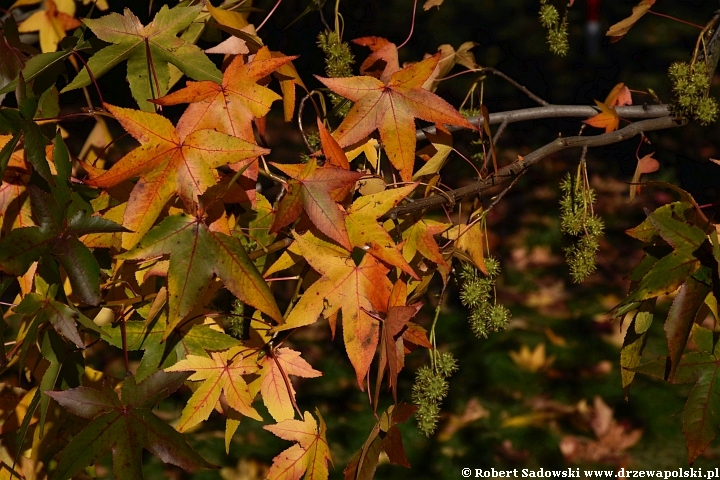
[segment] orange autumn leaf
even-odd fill
[[[620,106],[632,105],[632,98],[631,93],[628,87],[622,82],[620,82],[613,88],[606,98],[604,103],[609,107]]]
[[[288,191],[281,201],[277,209],[275,220],[270,230],[272,234],[297,219],[303,210],[319,230],[348,250],[352,247],[345,224],[345,213],[335,201],[339,200],[337,193],[339,191],[347,193],[347,188],[352,186],[363,174],[331,166],[319,167],[315,161],[310,161],[304,165],[285,165],[272,163],[274,166],[293,178],[288,185]],[[299,167],[303,168],[298,174]]]
[[[228,405],[233,409],[243,415],[262,422],[262,418],[251,405],[253,401],[247,384],[242,376],[248,374],[257,372],[258,368],[253,357],[244,358],[242,347],[235,347],[229,350],[211,353],[212,358],[191,355],[165,370],[167,372],[195,371],[187,380],[192,381],[203,381],[188,401],[175,428],[180,432],[186,431],[207,419],[220,400],[220,396],[223,392]]]
[[[392,392],[395,403],[397,403],[397,382],[398,376],[404,365],[405,350],[403,340],[403,333],[407,328],[410,319],[416,315],[422,306],[421,302],[416,304],[407,306],[391,306],[388,310],[387,316],[383,324],[379,365],[378,369],[380,373],[387,370],[389,387]]]
[[[346,224],[348,234],[352,246],[362,248],[380,260],[388,264],[399,268],[415,279],[418,277],[401,253],[387,230],[376,221],[394,207],[415,189],[418,184],[411,184],[404,187],[386,190],[381,192],[357,198],[347,211]]]
[[[606,33],[606,36],[612,37],[611,42],[619,41],[640,18],[646,14],[654,4],[656,0],[641,0],[639,4],[634,7],[630,16],[611,26]]]
[[[631,92],[625,84],[621,82],[616,85],[607,96],[604,102],[594,101],[601,111],[600,113],[583,122],[597,128],[604,128],[607,133],[617,130],[619,126],[619,118],[615,106],[623,106],[632,104]]]
[[[252,127],[252,121],[267,114],[273,102],[282,98],[278,94],[257,82],[297,57],[273,57],[267,47],[262,47],[251,62],[245,64],[241,55],[236,56],[224,72],[222,83],[218,84],[212,81],[188,81],[186,87],[151,102],[164,106],[190,103],[177,124],[178,136],[183,137],[194,131],[204,129],[215,129],[220,132],[240,138],[253,143],[255,138]]]
[[[305,411],[303,420],[286,420],[275,425],[265,425],[264,429],[285,440],[297,443],[275,457],[266,477],[269,480],[299,480],[305,473],[304,480],[326,480],[329,476],[327,461],[332,461],[326,437],[326,425],[319,412],[316,410],[320,425],[316,421],[309,412]]]
[[[654,152],[652,152],[639,159],[630,186],[630,203],[634,200],[636,194],[640,193],[641,186],[638,184],[642,175],[652,173],[658,170],[660,166],[659,162],[654,157],[653,159]]]
[[[608,133],[617,130],[619,125],[619,117],[614,107],[608,107],[605,103],[595,100],[595,102],[601,112],[587,120],[582,122],[597,128],[604,128],[606,133]]]
[[[346,154],[324,125],[318,116],[317,122],[323,154],[324,154],[329,165],[348,170],[350,169],[349,161]]]
[[[392,74],[387,84],[371,76],[361,76],[342,78],[317,78],[334,92],[354,102],[353,107],[333,135],[343,148],[362,141],[375,130],[379,130],[381,140],[391,162],[400,173],[402,180],[407,181],[411,180],[415,157],[416,137],[415,118],[438,124],[455,125],[472,129],[476,129],[446,101],[421,87],[433,72],[440,58],[438,54]]]
[[[123,234],[122,247],[130,250],[148,232],[168,201],[177,193],[191,212],[198,203],[198,197],[218,181],[215,168],[268,153],[268,150],[241,139],[208,129],[191,131],[180,135],[167,118],[154,113],[145,112],[104,104],[106,108],[141,145],[126,155],[107,171],[96,177],[86,180],[86,184],[98,187],[109,188],[133,177],[140,177],[130,196],[123,220],[123,225],[134,233]]]
[[[403,238],[405,242],[403,246],[403,256],[409,263],[417,253],[437,264],[446,268],[450,267],[444,259],[434,236],[447,230],[452,225],[431,220],[419,220],[413,224],[403,232]]]
[[[262,399],[269,412],[277,423],[294,417],[293,403],[291,399],[295,399],[295,391],[287,376],[292,375],[307,378],[314,378],[323,375],[320,371],[316,370],[300,356],[300,352],[287,348],[279,348],[270,355],[266,355],[258,362],[262,368],[260,375]]]
[[[308,288],[285,320],[285,324],[275,327],[275,332],[312,324],[322,315],[327,318],[341,310],[342,314],[344,340],[348,356],[355,370],[359,386],[363,389],[363,380],[367,373],[375,353],[379,338],[379,321],[369,313],[376,312],[383,312],[387,310],[392,284],[387,277],[389,269],[378,261],[371,255],[365,255],[359,265],[348,255],[328,247],[309,232],[303,235],[295,234],[296,243],[302,255],[313,268],[323,276]]]
[[[400,69],[397,46],[393,43],[384,38],[371,36],[373,37],[363,37],[352,40],[353,43],[370,48],[372,53],[364,60],[360,67],[360,74],[372,76],[379,79],[384,82],[388,82],[393,74]]]

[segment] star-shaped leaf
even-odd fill
[[[405,242],[403,245],[403,254],[406,261],[411,262],[417,253],[437,264],[447,268],[450,268],[444,259],[434,236],[443,232],[448,229],[452,225],[430,220],[423,219],[410,224],[409,228],[403,230],[403,238]]]
[[[202,381],[201,385],[197,388],[184,409],[176,427],[178,431],[182,432],[189,429],[207,419],[219,401],[223,392],[228,405],[241,414],[260,421],[263,419],[251,405],[253,401],[247,384],[242,376],[248,374],[257,372],[258,368],[254,355],[250,357],[244,357],[245,348],[237,347],[226,351],[211,353],[212,358],[190,355],[184,360],[165,370],[165,372],[174,372],[191,371],[195,372],[187,379],[191,381]]]
[[[144,237],[137,247],[117,258],[139,260],[164,255],[170,255],[168,275],[169,307],[168,315],[170,320],[163,338],[167,338],[171,331],[190,311],[203,293],[215,273],[224,283],[225,287],[241,300],[265,313],[278,322],[282,324],[282,316],[267,285],[242,246],[239,239],[210,229],[198,219],[182,214],[167,217]]]
[[[124,216],[123,225],[134,232],[123,236],[123,248],[130,249],[148,232],[167,202],[176,192],[189,210],[193,210],[197,204],[199,195],[216,183],[216,167],[265,154],[269,151],[247,141],[208,129],[192,131],[185,136],[179,134],[168,119],[160,115],[105,104],[107,108],[128,132],[140,142],[141,146],[127,154],[108,171],[86,181],[87,185],[109,188],[133,177],[141,177],[132,191]]]
[[[158,98],[166,93],[170,76],[169,64],[173,65],[188,76],[196,80],[209,80],[220,83],[222,79],[221,73],[217,68],[198,47],[176,36],[190,25],[202,9],[202,4],[189,7],[177,6],[171,9],[165,5],[158,12],[150,24],[144,27],[140,21],[127,7],[123,15],[112,13],[98,19],[85,19],[84,23],[96,34],[99,39],[112,44],[94,54],[86,63],[96,79],[120,63],[127,60],[127,76],[133,97],[138,103],[141,109],[150,111],[156,108],[147,100]],[[72,82],[64,88],[63,92],[90,85],[91,79],[86,69],[82,69]]]
[[[292,375],[307,378],[319,377],[323,374],[316,370],[300,356],[300,352],[284,347],[274,351],[272,355],[266,355],[258,362],[263,369],[260,373],[261,389],[261,394],[265,405],[276,422],[294,418],[293,403],[291,399],[295,399],[295,391],[288,376]]]
[[[236,56],[224,72],[221,85],[213,81],[187,82],[186,87],[152,102],[163,106],[190,103],[177,124],[178,135],[182,137],[193,131],[210,128],[254,143],[252,124],[253,119],[264,117],[268,112],[272,103],[282,97],[257,82],[297,57],[272,57],[267,47],[262,47],[250,63],[245,63],[241,55]]]
[[[383,323],[379,364],[378,371],[383,373],[387,368],[388,376],[388,383],[393,395],[394,401],[397,402],[397,379],[400,372],[404,366],[405,349],[402,336],[403,332],[407,328],[409,320],[416,315],[422,305],[419,303],[414,305],[404,306],[391,306],[388,310],[387,317]]]
[[[439,60],[439,55],[435,55],[404,69],[394,72],[387,84],[373,77],[365,76],[342,78],[317,78],[333,91],[354,102],[354,105],[334,134],[340,145],[344,147],[360,142],[375,130],[379,130],[382,142],[391,162],[400,172],[401,178],[405,181],[411,180],[415,157],[416,135],[415,117],[438,124],[455,125],[475,129],[472,125],[449,104],[436,95],[422,88],[423,83],[432,74]]]
[[[629,89],[622,83],[618,83],[608,95],[604,102],[594,101],[601,112],[587,120],[583,122],[597,128],[604,128],[607,133],[617,130],[619,126],[619,117],[614,107],[633,104]]]
[[[319,428],[316,421],[307,410],[304,414],[304,420],[286,420],[275,425],[267,425],[262,428],[285,440],[297,443],[281,453],[273,459],[273,463],[267,475],[268,480],[299,480],[305,474],[304,480],[326,480],[329,474],[327,464],[328,460],[332,461],[326,437],[326,426],[318,411],[316,413],[320,421]]]
[[[346,224],[349,237],[352,246],[362,248],[374,256],[388,264],[399,268],[414,278],[418,278],[416,274],[405,259],[389,234],[376,220],[396,205],[416,188],[417,184],[412,184],[396,189],[390,189],[370,195],[361,196],[352,204],[347,213]]]
[[[284,324],[276,327],[276,331],[286,330],[314,323],[320,315],[328,317],[341,310],[342,314],[344,339],[347,352],[356,373],[358,383],[363,389],[363,379],[367,373],[375,353],[379,338],[379,321],[369,313],[387,311],[392,284],[387,277],[388,269],[371,255],[365,255],[358,266],[352,258],[324,245],[321,241],[308,232],[303,236],[295,234],[296,242],[303,256],[314,269],[322,274],[322,278],[309,287],[287,317]]]
[[[389,463],[410,467],[406,457],[402,441],[402,435],[397,425],[406,421],[415,413],[417,407],[401,403],[396,405],[392,405],[380,417],[379,421],[374,427],[362,447],[353,456],[343,473],[345,480],[368,480],[374,478],[381,450],[387,454]]]
[[[92,253],[78,238],[91,232],[122,232],[127,230],[121,226],[99,217],[89,217],[85,210],[78,210],[72,215],[73,206],[71,197],[63,195],[62,191],[54,191],[55,195],[32,186],[30,192],[34,212],[37,217],[40,225],[14,229],[6,236],[0,240],[0,270],[18,276],[25,274],[32,264],[42,258],[51,259],[61,265],[67,274],[74,292],[85,302],[91,305],[97,305],[100,301],[100,268]]]
[[[224,350],[241,344],[238,340],[226,334],[214,329],[209,325],[188,323],[174,330],[167,340],[163,341],[163,335],[167,327],[167,316],[164,308],[150,324],[146,325],[147,321],[126,321],[124,326],[119,322],[101,327],[109,344],[122,349],[124,344],[128,351],[144,350],[144,354],[136,373],[136,378],[139,382],[159,369],[172,366],[179,360],[189,355],[211,357],[206,351],[217,351]],[[123,345],[123,328],[125,332],[125,342]]]
[[[26,341],[31,342],[35,340],[31,337],[37,334],[38,325],[48,320],[55,330],[80,348],[85,348],[84,342],[77,329],[76,321],[81,321],[83,325],[97,331],[98,327],[80,313],[67,305],[54,299],[55,293],[53,288],[49,292],[39,293],[30,293],[25,296],[18,306],[14,308],[14,312],[33,319]]]
[[[123,384],[120,397],[109,385],[103,390],[81,387],[63,391],[46,393],[71,413],[92,421],[60,452],[54,478],[71,478],[83,471],[85,467],[106,453],[112,451],[114,477],[120,479],[142,479],[142,449],[146,449],[167,463],[171,463],[189,471],[213,467],[188,446],[184,437],[152,413],[152,408],[160,401],[179,388],[188,376],[183,373],[167,373],[159,371],[138,384],[132,376],[127,377]]]
[[[347,188],[355,183],[364,174],[330,166],[319,167],[315,161],[309,161],[298,174],[298,166],[292,165],[272,164],[288,175],[295,177],[289,183],[287,193],[278,206],[275,219],[270,231],[272,234],[297,219],[303,210],[319,230],[348,250],[352,247],[345,224],[345,212],[341,210],[336,201],[340,200],[338,192],[347,193]]]

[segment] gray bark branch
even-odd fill
[[[550,155],[569,148],[595,147],[613,144],[626,140],[644,132],[667,129],[685,125],[685,121],[671,117],[667,106],[657,106],[621,107],[617,108],[619,116],[627,118],[651,118],[633,123],[621,129],[608,133],[591,136],[560,137],[532,152],[517,161],[498,170],[496,174],[466,186],[437,195],[415,200],[392,209],[383,217],[391,218],[416,212],[444,204],[451,206],[463,198],[481,193],[485,190],[512,180],[529,168]],[[590,116],[597,112],[593,107],[581,106],[555,106],[534,108],[496,114],[496,123],[500,123],[508,116],[512,117],[511,121],[516,121],[514,115],[524,120],[532,118],[551,118],[553,112],[547,109],[553,109],[564,112],[557,117],[580,116]],[[491,114],[490,123],[495,122]],[[544,111],[540,115],[535,112]],[[477,121],[483,121],[481,116]],[[571,112],[577,112],[576,116]]]

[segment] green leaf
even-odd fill
[[[11,469],[14,469],[23,449],[22,447],[34,414],[40,402],[41,396],[41,390],[38,388],[32,398],[16,436],[16,444],[20,446],[17,450]]]
[[[40,76],[45,77],[46,81],[52,80],[49,84],[53,84],[58,75],[60,70],[63,66],[65,59],[72,54],[72,50],[63,50],[61,51],[44,53],[31,57],[26,63],[22,73],[24,79],[27,83]],[[0,95],[14,91],[18,83],[17,78],[0,89]]]
[[[705,362],[700,372],[699,377],[688,398],[683,415],[683,432],[686,437],[688,452],[688,461],[691,465],[695,460],[717,436],[720,430],[720,379],[718,375],[720,371],[720,362],[714,357],[707,355],[709,361]]]
[[[59,335],[50,329],[42,339],[41,350],[42,356],[49,361],[50,365],[41,379],[39,389],[42,393],[40,404],[40,437],[43,436],[45,421],[51,398],[44,392],[54,389],[59,382],[68,387],[76,387],[80,385],[84,369],[84,360],[82,354],[68,351],[66,344]]]
[[[72,165],[67,147],[64,142],[61,135],[60,130],[57,130],[54,142],[53,157],[58,177],[62,181],[58,182],[58,186],[63,186],[67,188],[66,182],[70,180],[72,172]]]
[[[139,260],[164,255],[170,255],[168,275],[169,309],[168,316],[171,319],[163,338],[168,337],[174,327],[187,315],[203,294],[214,273],[224,282],[226,288],[238,298],[268,315],[278,322],[282,322],[282,317],[270,289],[248,256],[238,239],[221,233],[212,231],[198,219],[182,214],[167,217],[147,234],[134,249],[116,258]]]
[[[671,217],[664,215],[659,215],[654,212],[650,214],[649,219],[661,237],[672,246],[676,249],[690,248],[694,249],[698,248],[704,242],[707,237],[704,231],[695,226],[677,220]]]
[[[75,322],[78,312],[64,304],[37,293],[31,293],[26,295],[20,303],[15,309],[15,312],[23,315],[27,318],[33,318],[32,325],[29,329],[24,343],[34,343],[35,337],[30,335],[37,335],[37,325],[48,320],[53,326],[57,332],[61,334],[81,348],[84,348],[84,343],[78,332]]]
[[[714,333],[710,330],[704,328],[697,324],[692,324],[692,339],[694,344],[703,352],[712,354],[715,348],[716,340]]]
[[[125,9],[124,15],[113,13],[97,19],[85,19],[84,23],[102,40],[112,44],[95,53],[87,63],[95,78],[99,78],[120,63],[127,61],[128,78],[133,96],[142,110],[150,111],[156,108],[147,100],[158,98],[166,94],[170,75],[168,65],[171,64],[190,77],[196,80],[210,80],[220,84],[223,75],[198,47],[176,36],[190,25],[202,9],[202,4],[191,7],[177,6],[171,9],[164,5],[149,25],[143,26],[140,21],[129,9]],[[84,68],[68,86],[64,87],[63,92],[89,85],[92,80]]]
[[[637,307],[637,302],[672,292],[685,282],[687,278],[700,268],[700,262],[693,255],[691,251],[685,250],[676,250],[659,260],[651,267],[635,289],[617,306],[611,311],[612,317],[618,317]]]
[[[59,92],[56,86],[54,85],[43,92],[39,99],[37,109],[34,118],[39,119],[43,119],[54,118],[58,116],[60,111],[59,102]]]
[[[144,321],[127,321],[125,325],[127,349],[131,351],[138,350],[144,350],[144,354],[136,374],[137,380],[142,380],[159,369],[170,367],[188,355],[200,356],[210,358],[208,351],[218,351],[227,349],[241,344],[238,340],[223,333],[212,329],[209,325],[187,325],[175,330],[163,343],[163,334],[167,327],[167,311],[163,311],[146,327]],[[103,333],[108,336],[107,340],[111,345],[123,349],[121,325],[117,324],[102,327]]]
[[[90,305],[98,305],[100,301],[100,268],[95,258],[89,248],[84,245],[77,237],[72,236],[63,241],[56,243],[53,254],[59,264],[63,267],[67,274],[74,293],[78,295],[84,302]]]
[[[0,151],[0,178],[2,178],[6,169],[10,159],[17,145],[22,134],[21,132],[16,132],[13,136],[10,141],[7,142]]]
[[[57,470],[53,478],[58,479],[72,478],[105,453],[112,451],[113,471],[116,479],[142,479],[142,449],[146,449],[167,463],[171,463],[189,471],[213,467],[188,446],[184,437],[153,414],[151,410],[155,404],[179,388],[188,377],[187,373],[169,373],[159,371],[138,384],[133,376],[126,377],[121,392],[121,399],[109,385],[103,391],[85,387],[80,387],[60,392],[46,392],[72,414],[91,420],[89,424],[71,440],[59,455]]]
[[[643,301],[638,311],[633,318],[624,339],[620,357],[622,384],[625,394],[627,400],[629,387],[633,380],[636,372],[632,369],[638,366],[642,357],[642,353],[646,343],[648,330],[653,320],[656,298]]]
[[[99,301],[100,270],[94,254],[77,238],[85,234],[99,232],[116,232],[127,231],[123,227],[101,217],[87,217],[85,211],[79,211],[67,222],[64,215],[73,204],[66,189],[56,188],[53,195],[31,185],[29,189],[34,213],[41,226],[17,228],[0,240],[0,269],[13,275],[19,276],[24,274],[33,262],[43,259],[51,260],[52,264],[45,265],[51,268],[58,262],[65,270],[75,293],[85,302],[91,305],[97,305]],[[66,203],[62,207],[57,202]],[[67,202],[63,202],[63,197],[67,198]]]
[[[21,127],[23,123],[23,120],[18,110],[7,108],[0,108],[0,134],[12,134],[14,135],[22,131]]]
[[[675,297],[668,313],[664,328],[666,332],[670,362],[670,369],[668,373],[668,378],[671,382],[685,348],[695,318],[710,290],[709,286],[696,280],[689,276]]]
[[[34,122],[28,120],[24,129],[25,133],[24,138],[24,147],[27,158],[37,173],[50,184],[53,185],[54,183],[48,162],[46,158],[45,147],[48,143],[47,139],[43,136],[38,125]]]

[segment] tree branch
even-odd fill
[[[660,115],[659,107],[664,108],[664,115],[657,118],[653,118],[636,122],[616,131],[604,134],[592,136],[579,136],[559,138],[534,151],[517,161],[500,169],[496,174],[466,186],[446,192],[442,195],[436,195],[417,200],[391,209],[383,218],[392,218],[445,204],[453,204],[466,197],[480,193],[485,190],[512,180],[530,167],[550,155],[568,148],[589,147],[597,147],[617,143],[628,139],[643,132],[668,129],[685,125],[686,121],[670,117],[665,105],[655,107],[623,107],[617,109],[619,114],[621,108],[627,109],[628,113],[623,113],[627,118],[632,114],[642,114],[644,109],[646,115],[656,112]],[[576,109],[580,111],[589,107],[561,107],[567,110]],[[547,109],[547,107],[538,108],[514,111],[519,112]],[[541,117],[536,118],[548,118],[547,112]],[[559,116],[569,116],[566,112]],[[515,112],[504,112],[509,115]]]
[[[585,105],[550,105],[510,111],[489,114],[489,124],[513,123],[523,121],[565,117],[574,118],[589,118],[600,112],[598,107]],[[615,107],[619,117],[630,119],[643,119],[663,117],[668,117],[670,113],[667,105],[640,105],[634,106]],[[425,132],[432,134],[436,133],[435,127],[416,130],[416,140],[422,140],[426,138]],[[484,121],[482,116],[468,117],[469,122],[479,127],[483,126]],[[449,131],[457,131],[462,128],[450,126]]]

